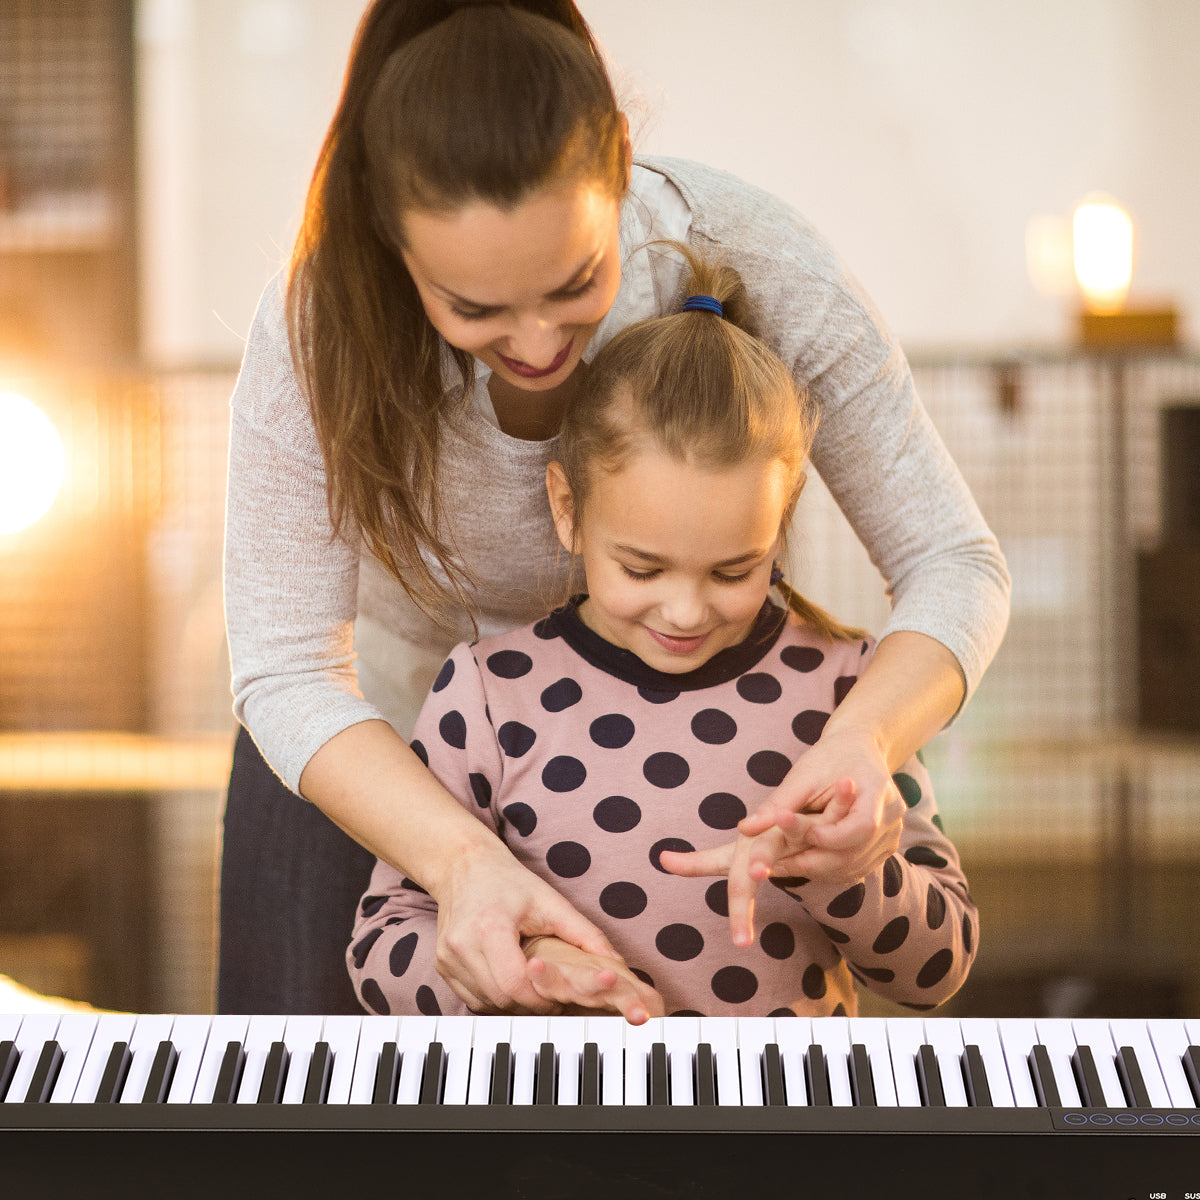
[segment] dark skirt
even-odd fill
[[[246,730],[240,729],[236,740],[224,822],[220,891],[220,933],[217,1008],[219,1013],[264,1014],[331,1014],[364,1012],[351,986],[344,962],[358,903],[366,889],[375,860],[373,855],[345,834],[313,805],[289,791],[265,762]]]

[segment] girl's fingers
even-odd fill
[[[685,877],[698,877],[728,875],[732,861],[736,842],[732,842],[716,847],[693,851],[662,851],[659,862],[663,868],[670,873]]]
[[[552,892],[548,904],[544,906],[538,930],[525,930],[527,934],[536,932],[553,934],[562,940],[599,957],[614,959],[619,962],[624,961],[600,930],[556,892]]]

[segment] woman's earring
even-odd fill
[[[773,563],[769,581],[771,586],[777,586],[783,579],[783,571],[777,559]]]

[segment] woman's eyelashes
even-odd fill
[[[456,317],[469,321],[480,321],[492,318],[504,311],[503,307],[491,307],[467,308],[456,305],[451,305],[451,310]],[[552,294],[549,299],[559,302],[567,302],[584,297],[594,287],[596,277],[592,276],[583,284],[570,290],[566,290]]]
[[[622,572],[631,579],[639,581],[647,581],[655,578],[662,574],[662,568],[655,568],[643,570],[635,570],[623,564],[620,564]],[[742,582],[748,579],[753,571],[746,571],[738,574],[734,574],[713,570],[712,577],[720,583],[734,584]]]

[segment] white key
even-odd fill
[[[221,1065],[229,1042],[235,1041],[244,1042],[250,1018],[246,1015],[220,1015],[212,1018],[208,1039],[200,1064],[192,1097],[192,1103],[208,1103],[212,1102]]]
[[[246,1056],[236,1102],[244,1104],[257,1102],[265,1065],[272,1042],[283,1040],[286,1018],[281,1015],[254,1015],[250,1019],[244,1046]]]
[[[780,1051],[788,1106],[807,1106],[808,1101],[804,1067],[804,1056],[812,1043],[811,1019],[806,1017],[776,1019],[776,1038]]]
[[[694,1058],[696,1047],[700,1039],[700,1026],[698,1017],[665,1017],[663,1021],[663,1034],[668,1056],[671,1082],[671,1094],[670,1101],[673,1106],[691,1106],[695,1104],[694,1081]]]
[[[586,1041],[597,1045],[601,1066],[601,1105],[624,1105],[624,1031],[629,1027],[622,1017],[614,1016],[586,1017]]]
[[[765,1046],[775,1041],[775,1019],[767,1017],[744,1017],[737,1020],[737,1030],[739,1073],[742,1102],[743,1107],[761,1106],[765,1104],[762,1070],[762,1058]]]
[[[466,1104],[470,1068],[474,1018],[469,1015],[445,1015],[437,1018],[437,1041],[441,1043],[446,1054],[446,1064],[442,1103],[448,1105]]]
[[[870,1062],[872,1079],[877,1105],[890,1107],[897,1106],[897,1097],[888,1044],[886,1023],[883,1018],[852,1017],[849,1022],[849,1036],[851,1044],[861,1044],[866,1048]]]
[[[24,1101],[36,1067],[46,1042],[54,1038],[61,1018],[59,1013],[41,1013],[25,1016],[13,1040],[20,1056],[5,1099],[5,1103],[14,1103]]]
[[[662,1018],[651,1018],[639,1026],[629,1025],[625,1031],[624,1048],[625,1106],[644,1105],[649,1104],[648,1073],[652,1044],[663,1041]]]
[[[496,1046],[509,1041],[512,1019],[506,1016],[486,1015],[475,1018],[474,1042],[471,1059],[470,1076],[466,1103],[476,1105],[486,1105],[490,1103],[493,1064]]]
[[[821,1046],[824,1052],[832,1102],[834,1106],[846,1107],[854,1105],[849,1073],[849,1062],[850,1044],[848,1019],[839,1017],[812,1018],[812,1040]]]
[[[22,1022],[22,1017],[18,1015],[0,1013],[0,1042],[15,1041],[16,1036]]]
[[[401,1019],[393,1016],[368,1015],[361,1019],[354,1073],[349,1096],[349,1103],[372,1103],[381,1049],[385,1043],[398,1041]]]
[[[1079,1018],[1070,1022],[1077,1046],[1088,1046],[1091,1050],[1103,1092],[1102,1099],[1093,1098],[1093,1104],[1097,1107],[1126,1107],[1126,1100],[1114,1062],[1115,1048],[1107,1020],[1095,1018]]]
[[[1159,1068],[1147,1030],[1145,1021],[1138,1019],[1118,1019],[1111,1020],[1110,1031],[1116,1050],[1127,1045],[1133,1049],[1140,1068],[1152,1107],[1171,1107],[1172,1101],[1162,1073]]]
[[[556,1101],[558,1105],[579,1105],[579,1090],[583,1048],[585,1041],[586,1018],[579,1016],[551,1016],[549,1020],[549,1039],[556,1047],[558,1070]]]
[[[965,1047],[971,1045],[977,1046],[983,1060],[993,1107],[1012,1107],[1016,1104],[996,1021],[984,1018],[963,1018],[960,1022],[960,1029]]]
[[[50,1095],[50,1103],[68,1103],[72,1101],[98,1022],[98,1014],[74,1012],[63,1015],[55,1038],[63,1052],[63,1060]]]
[[[922,1107],[916,1067],[916,1058],[919,1048],[924,1042],[923,1022],[919,1018],[889,1017],[886,1021],[889,1047],[898,1104],[902,1107]]]
[[[129,1044],[132,1058],[120,1099],[121,1103],[141,1103],[159,1046],[163,1041],[171,1038],[176,1018],[169,1014],[148,1014],[138,1016]]]
[[[133,1035],[136,1017],[132,1014],[102,1014],[101,1015],[75,1089],[74,1103],[94,1103],[113,1044],[120,1042],[129,1042]],[[5,1039],[0,1034],[0,1041]]]
[[[712,1047],[717,1087],[717,1102],[719,1106],[741,1106],[740,1075],[737,1042],[737,1019],[729,1017],[700,1017],[700,1041],[709,1043]]]
[[[1200,1018],[1195,1019],[1187,1019],[1185,1025],[1190,1045],[1200,1046]]]
[[[1029,1067],[1029,1055],[1033,1046],[1037,1044],[1037,1032],[1033,1018],[1009,1018],[1000,1022],[999,1032],[1015,1102],[1017,1107],[1038,1107],[1038,1102]]]
[[[359,1040],[364,1021],[370,1018],[347,1014],[325,1016],[321,1039],[330,1045],[333,1063],[326,1103],[331,1104],[342,1104],[350,1102],[352,1089],[356,1075]]]
[[[513,1090],[512,1103],[530,1105],[534,1103],[536,1062],[541,1044],[547,1041],[547,1018],[538,1016],[521,1016],[513,1019],[510,1043],[514,1062]]]
[[[1184,1021],[1176,1019],[1152,1019],[1147,1022],[1147,1030],[1172,1106],[1196,1108],[1196,1101],[1193,1095],[1183,1067],[1182,1058],[1190,1045]]]
[[[957,1020],[950,1018],[926,1018],[924,1022],[926,1043],[933,1047],[937,1057],[944,1098],[948,1107],[968,1107],[968,1102],[962,1070],[963,1041]]]
[[[415,1104],[419,1102],[429,1044],[436,1040],[437,1016],[423,1015],[402,1015],[397,1042],[402,1061],[396,1100],[396,1104]]]
[[[176,1066],[167,1096],[167,1103],[191,1103],[194,1099],[200,1069],[206,1050],[214,1018],[201,1014],[185,1014],[176,1017],[171,1028],[171,1040],[178,1054]],[[207,1099],[211,1100],[211,1088]]]
[[[1045,1018],[1035,1020],[1039,1041],[1045,1046],[1050,1058],[1061,1104],[1066,1107],[1078,1106],[1082,1103],[1070,1061],[1076,1047],[1076,1042],[1070,1021],[1062,1019]]]
[[[281,1102],[285,1104],[302,1104],[314,1047],[320,1039],[324,1019],[320,1015],[304,1014],[287,1016],[283,1039],[288,1049],[289,1060]]]

